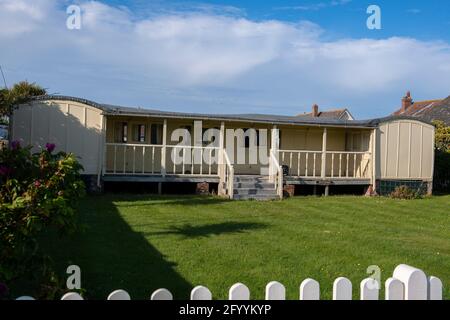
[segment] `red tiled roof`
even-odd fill
[[[421,101],[415,102],[402,113],[401,108],[394,112],[393,115],[397,115],[408,116],[416,117],[426,121],[440,120],[450,126],[450,96],[445,99],[439,100],[431,100]]]
[[[317,117],[321,118],[340,119],[348,110],[344,108],[345,109],[336,109],[324,111],[319,111],[318,115]],[[302,117],[313,117],[313,113],[311,112],[307,113],[301,114],[299,114],[295,116]]]

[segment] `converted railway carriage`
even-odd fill
[[[31,145],[37,150],[49,142],[56,144],[57,150],[76,153],[85,169],[83,173],[90,182],[91,187],[102,187],[104,182],[114,181],[147,182],[158,184],[160,191],[162,184],[179,183],[196,183],[199,190],[207,191],[211,185],[217,186],[217,193],[236,199],[255,198],[277,198],[303,188],[317,188],[328,194],[330,189],[346,186],[364,186],[368,193],[388,193],[397,185],[412,185],[431,193],[433,174],[434,152],[434,126],[414,118],[394,116],[380,119],[366,120],[334,119],[315,117],[310,115],[284,116],[253,114],[229,115],[193,114],[114,106],[77,98],[62,96],[45,96],[16,109],[12,117],[12,139]],[[173,140],[173,133],[180,128],[194,136],[195,124],[201,121],[202,133],[213,127],[218,134],[214,139],[214,143],[206,143],[201,138],[187,139],[181,145],[179,137]],[[258,157],[265,153],[265,161],[251,161],[250,149],[254,145],[258,147]],[[243,130],[245,138],[239,139],[239,134],[229,135],[228,129]],[[250,131],[259,133],[254,140],[248,133]],[[180,155],[181,161],[174,161],[174,153]],[[239,153],[243,153],[243,161],[237,162]],[[267,133],[267,138],[262,139],[262,132]]]

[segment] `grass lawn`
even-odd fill
[[[162,197],[146,195],[109,194],[84,198],[81,205],[80,218],[86,229],[69,238],[60,239],[50,232],[44,240],[45,246],[52,254],[62,277],[68,264],[80,265],[82,273],[82,287],[86,289],[87,299],[104,299],[113,289],[124,288],[135,298],[148,299],[153,290],[164,287],[172,291],[176,299],[186,299],[194,286],[201,284],[211,289],[214,298],[226,299],[229,287],[236,282],[244,282],[250,289],[252,299],[263,299],[265,285],[273,279],[286,285],[288,299],[299,299],[299,285],[303,279],[310,277],[320,281],[322,299],[331,299],[333,280],[340,276],[347,276],[354,284],[354,298],[359,298],[359,282],[367,276],[366,269],[370,264],[381,267],[383,283],[391,274],[395,266],[403,262],[421,268],[429,275],[435,275],[443,281],[445,299],[450,299],[450,195],[409,201],[348,196],[322,198],[312,197],[298,197],[280,202],[230,201],[209,197],[185,196],[170,196]]]

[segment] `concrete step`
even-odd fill
[[[265,195],[269,196],[272,195],[276,195],[276,190],[272,188],[273,189],[265,189],[247,188],[235,188],[234,190],[234,194],[237,195]]]
[[[234,185],[235,188],[246,188],[265,189],[272,189],[274,188],[274,184],[273,183],[263,182],[235,182]]]
[[[236,193],[233,197],[234,200],[253,200],[264,201],[273,200],[277,200],[280,198],[276,195],[236,195]]]
[[[248,175],[239,175],[234,177],[234,184],[233,199],[238,200],[274,200],[279,198],[276,192],[274,183],[270,182],[268,176]]]
[[[235,182],[268,182],[269,180],[270,179],[266,176],[256,176],[248,175],[242,176],[244,175],[238,175],[240,176],[235,176],[234,179]]]

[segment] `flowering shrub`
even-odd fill
[[[62,152],[54,153],[55,144],[47,144],[45,149],[38,153],[33,154],[30,147],[22,147],[18,141],[12,141],[9,149],[0,150],[0,290],[0,294],[8,293],[8,285],[30,273],[37,275],[43,279],[40,286],[48,291],[52,287],[50,283],[56,281],[49,265],[49,258],[40,252],[37,240],[39,233],[50,227],[54,227],[63,234],[74,231],[76,227],[76,205],[78,201],[84,194],[84,185],[80,178],[82,167],[73,154],[67,154]]]

